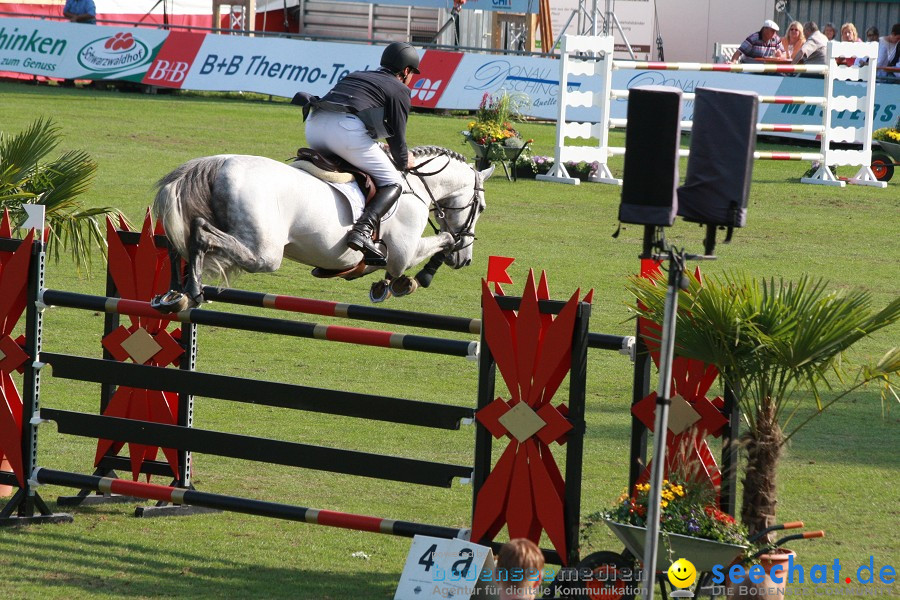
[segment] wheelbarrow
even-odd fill
[[[873,173],[878,181],[890,181],[893,176],[894,172],[896,166],[900,166],[900,143],[887,142],[878,140],[873,143],[873,148],[871,167]],[[877,144],[880,150],[874,147]]]
[[[637,577],[640,568],[639,557],[643,556],[645,529],[629,525],[606,520],[607,525],[627,548],[621,553],[606,551],[596,552],[584,558],[569,575],[568,580],[554,581],[543,598],[606,600],[631,600],[640,595],[640,581]],[[656,581],[665,600],[685,594],[667,590],[665,572],[673,558],[686,558],[691,561],[697,571],[697,582],[694,589],[695,597],[719,598],[723,587],[711,585],[713,568],[717,565],[727,566],[744,562],[745,558],[754,558],[791,540],[825,536],[822,531],[797,534],[782,538],[747,557],[748,547],[661,532],[659,548],[669,550],[661,553],[654,568]],[[754,543],[770,532],[803,527],[803,522],[777,524],[757,533],[749,542]]]

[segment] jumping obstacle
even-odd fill
[[[564,36],[561,48],[559,98],[554,167],[545,175],[537,175],[538,180],[579,185],[580,180],[570,176],[565,166],[566,161],[596,162],[599,166],[591,182],[621,185],[623,180],[614,177],[608,166],[608,157],[624,155],[625,148],[609,146],[609,129],[627,126],[627,119],[611,118],[611,102],[616,99],[627,100],[630,91],[612,88],[613,70],[622,69],[777,74],[807,74],[824,76],[824,94],[820,96],[759,96],[761,103],[814,105],[822,108],[822,125],[757,124],[757,132],[793,132],[816,133],[821,139],[819,152],[754,152],[756,160],[818,161],[820,165],[814,176],[800,179],[805,183],[844,186],[845,182],[836,179],[829,166],[854,165],[861,167],[849,183],[886,188],[886,182],[878,182],[871,170],[871,140],[873,128],[877,50],[877,43],[828,42],[827,65],[727,64],[640,62],[613,60],[614,42],[612,37],[586,36]],[[860,127],[836,127],[832,125],[834,111],[860,111],[865,116]],[[839,96],[834,84],[839,81],[860,81],[864,86],[864,93],[857,97]],[[589,107],[594,111],[589,122],[569,120],[568,110],[577,107]],[[569,77],[585,75],[594,91],[570,90]],[[838,65],[837,58],[851,56],[869,59],[864,67]],[[566,146],[566,138],[597,139],[596,145]],[[863,146],[860,150],[834,149],[832,143],[854,143]],[[694,93],[684,93],[682,99],[686,102],[694,100]],[[692,121],[682,121],[682,130],[690,130]],[[688,156],[688,150],[680,150],[680,156]]]
[[[253,332],[268,333],[370,346],[399,349],[474,358],[477,353],[477,343],[368,329],[293,321],[199,309],[185,310],[163,319],[193,324],[216,326]],[[146,302],[74,293],[56,290],[44,290],[39,299],[44,305],[74,308],[124,315],[159,319],[161,315]]]
[[[349,329],[195,309],[175,315],[162,315],[135,298],[79,294],[44,288],[44,244],[30,239],[0,242],[0,249],[33,259],[22,274],[22,304],[26,314],[25,365],[25,395],[20,416],[22,457],[16,469],[1,477],[20,486],[16,496],[1,510],[0,523],[17,524],[57,518],[42,500],[36,486],[51,483],[104,494],[118,493],[170,503],[264,515],[399,535],[466,536],[467,530],[325,511],[194,491],[191,478],[192,452],[447,488],[454,479],[473,481],[474,513],[482,487],[492,485],[491,437],[514,434],[478,425],[474,464],[460,465],[390,456],[198,429],[193,421],[194,395],[253,404],[450,430],[478,421],[483,409],[489,422],[511,406],[499,407],[494,385],[496,361],[487,343],[482,320],[460,319],[443,324],[467,322],[465,331],[481,330],[480,343],[415,336],[378,338],[369,332],[353,340]],[[383,346],[392,338],[392,347],[469,357],[479,348],[478,402],[476,408],[254,380],[195,371],[198,324],[265,332]],[[574,325],[562,364],[570,373],[568,408],[544,407],[538,415],[552,425],[535,447],[544,449],[551,442],[566,444],[565,481],[557,483],[565,520],[554,524],[554,539],[562,550],[543,550],[549,561],[572,564],[578,560],[577,540],[580,506],[586,360],[590,306],[583,301],[556,302],[543,298],[529,305],[532,314],[553,315],[568,311]],[[43,311],[52,306],[106,313],[105,355],[120,352],[125,339],[116,324],[120,315],[133,320],[131,336],[153,332],[164,347],[163,358],[148,358],[134,365],[112,355],[100,360],[43,350]],[[79,413],[40,404],[40,391],[56,379],[70,379],[103,384],[102,411],[115,406],[113,390],[138,390],[146,403],[153,395],[177,401],[165,423],[104,414]],[[99,452],[95,475],[82,475],[38,467],[37,425],[47,421],[55,422],[61,434],[107,440],[114,451]],[[142,473],[172,476],[172,486],[128,482],[107,474],[130,466],[134,477]],[[150,460],[146,453],[130,457],[113,456],[124,444],[163,449],[166,461]],[[135,263],[148,267],[148,257],[163,256],[146,230],[141,236],[141,245],[148,240],[153,247],[129,251]],[[597,346],[621,351],[631,347],[628,336],[596,337]],[[272,305],[325,309],[325,304],[282,296]],[[510,315],[520,309],[521,298],[496,297],[498,309]],[[221,289],[217,301],[242,298],[241,302],[259,299],[251,293]],[[433,317],[422,312],[390,317],[420,326]],[[492,543],[494,532],[483,525],[480,543]],[[150,268],[156,281],[169,280],[158,264]],[[165,336],[177,340],[181,355],[172,351]],[[169,323],[182,324],[181,331],[165,332]],[[387,312],[376,312],[365,318],[387,319]],[[122,250],[110,241],[111,257]],[[151,293],[154,286],[144,283],[142,293]],[[542,327],[557,322],[537,318]],[[108,282],[107,293],[122,284]],[[350,314],[358,309],[335,309]],[[2,274],[12,274],[8,264]],[[547,453],[542,462],[553,461]]]
[[[361,320],[381,323],[477,334],[481,333],[482,320],[468,318],[341,303],[284,295],[278,295],[209,286],[204,286],[203,293],[207,300],[218,301],[247,306],[270,308],[284,311]],[[588,348],[618,351],[633,357],[633,337],[590,332],[588,336]]]
[[[78,474],[37,467],[33,475],[33,483],[38,484],[51,484],[75,488],[87,489],[106,494],[120,494],[126,497],[140,498],[164,502],[295,521],[340,528],[406,537],[418,535],[446,538],[466,536],[468,530],[443,527],[323,510],[217,494],[206,493],[182,488],[112,478]]]

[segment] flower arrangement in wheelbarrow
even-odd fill
[[[505,92],[495,97],[486,92],[475,115],[475,119],[468,124],[468,128],[462,133],[466,141],[473,145],[480,154],[489,160],[503,160],[506,156],[505,148],[518,149],[526,144],[519,131],[513,126],[513,122],[522,119],[520,111],[527,101],[527,97],[513,96]]]
[[[746,528],[737,523],[735,519],[715,506],[715,491],[700,484],[664,480],[661,492],[660,515],[660,531],[737,545],[747,545],[747,533]],[[621,495],[612,509],[600,513],[604,519],[645,528],[650,487],[649,483],[638,483],[631,494],[625,493]]]
[[[873,133],[873,140],[881,142],[886,142],[896,144],[900,144],[900,118],[899,116],[893,127],[885,127],[877,129]]]
[[[728,564],[747,551],[750,544],[746,528],[716,506],[716,492],[707,484],[685,478],[677,480],[664,480],[661,493],[660,510],[660,538],[656,569],[663,572],[676,558],[688,558],[699,571],[707,571],[717,564]],[[637,483],[630,493],[626,491],[618,499],[612,508],[589,515],[583,522],[581,536],[583,547],[595,546],[594,529],[598,523],[604,522],[626,547],[633,557],[643,557],[647,522],[647,511],[650,492],[650,483]],[[610,553],[598,552],[584,559],[583,563],[590,564],[601,558],[606,559]]]

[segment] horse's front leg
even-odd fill
[[[377,299],[375,287],[379,286],[378,292],[382,292],[387,283],[390,295],[401,297],[412,293],[421,285],[426,288],[430,284],[431,276],[437,267],[429,263],[428,267],[432,274],[424,277],[427,281],[420,280],[419,276],[412,278],[405,274],[406,270],[426,259],[442,254],[453,247],[454,243],[453,237],[448,233],[441,233],[437,235],[418,239],[414,247],[410,246],[406,253],[395,253],[393,264],[390,255],[387,267],[388,274],[387,279],[373,286],[370,297],[374,303],[386,299],[387,295]]]
[[[427,258],[430,258],[436,254],[445,252],[453,248],[455,244],[454,237],[449,233],[443,232],[433,236],[420,238],[416,249],[406,267],[407,269],[412,266],[421,262]]]

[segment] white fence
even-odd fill
[[[886,188],[886,182],[878,182],[870,169],[875,90],[875,64],[878,48],[876,43],[829,42],[826,65],[668,63],[613,60],[613,38],[596,36],[564,36],[561,46],[560,75],[555,164],[549,174],[537,176],[540,180],[576,184],[581,180],[569,176],[564,163],[571,161],[596,162],[599,166],[589,181],[621,185],[621,180],[614,177],[608,166],[609,156],[624,155],[624,147],[609,147],[609,129],[627,126],[627,119],[609,117],[612,99],[627,99],[629,90],[612,89],[612,74],[615,69],[702,71],[777,74],[812,74],[824,76],[823,96],[759,96],[760,103],[816,105],[822,108],[822,125],[757,124],[757,132],[792,132],[815,133],[820,140],[819,152],[755,152],[755,158],[761,160],[793,160],[818,162],[819,166],[814,175],[800,179],[805,183],[844,186],[845,182],[836,178],[829,167],[845,165],[860,166],[858,171],[848,182]],[[837,127],[832,125],[835,111],[858,111],[863,117],[859,126]],[[596,118],[588,122],[567,120],[567,108],[592,106]],[[839,81],[862,82],[864,92],[858,96],[837,95],[835,84]],[[594,80],[593,91],[580,91],[569,86],[569,76],[588,76]],[[837,59],[850,56],[867,59],[863,66],[847,66]],[[834,149],[832,143],[861,144],[863,149]],[[597,140],[587,145],[566,145],[566,139]],[[694,93],[683,93],[683,101],[693,101]],[[682,130],[690,130],[692,122],[682,121]],[[688,156],[688,150],[680,150],[682,156]]]

